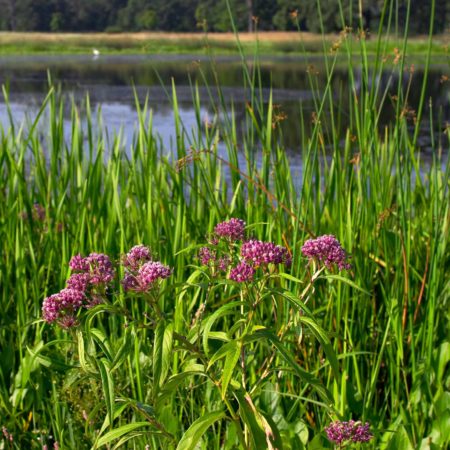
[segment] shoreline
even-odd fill
[[[102,54],[149,54],[162,55],[166,54],[219,55],[239,55],[235,34],[231,33],[175,33],[153,32],[129,33],[52,33],[0,32],[0,55],[69,54],[92,54],[94,48]],[[355,36],[349,36],[343,40],[340,34],[323,35],[306,32],[259,32],[257,33],[241,33],[237,35],[244,51],[253,52],[257,49],[259,55],[269,56],[284,55],[289,56],[323,54],[325,49],[330,56],[335,52],[345,55],[345,40],[352,46],[352,51],[356,53],[361,41]],[[412,56],[426,55],[428,44],[428,36],[416,36],[408,39],[407,54]],[[450,35],[434,35],[432,45],[432,55],[449,55]],[[377,38],[373,36],[364,40],[367,54],[377,54]],[[394,37],[387,42],[386,55],[391,54],[394,48],[402,48],[403,41]]]

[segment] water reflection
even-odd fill
[[[98,56],[59,56],[0,57],[0,83],[8,85],[13,116],[20,120],[27,113],[32,117],[42,101],[48,88],[48,77],[61,86],[62,93],[72,94],[78,103],[88,92],[93,106],[102,105],[103,124],[111,131],[122,127],[125,141],[130,144],[136,123],[135,101],[133,85],[140,100],[148,96],[153,115],[154,129],[160,134],[163,144],[170,147],[174,132],[170,93],[172,79],[177,87],[177,94],[182,116],[187,130],[196,124],[196,117],[192,105],[192,86],[198,84],[203,106],[202,117],[215,117],[211,102],[218,104],[217,92],[214,88],[217,82],[222,88],[223,96],[228,107],[233,104],[239,122],[243,118],[246,105],[250,98],[250,90],[246,87],[240,60],[234,57],[220,57],[213,61],[186,56]],[[266,102],[269,97],[269,86],[273,86],[273,101],[277,104],[285,119],[282,123],[284,142],[291,151],[297,153],[302,141],[302,134],[308,135],[311,125],[311,114],[314,110],[312,85],[317,92],[323,92],[326,85],[326,74],[320,58],[310,58],[279,57],[261,59],[262,92]],[[442,75],[449,71],[446,66],[434,65],[429,75],[427,99],[432,99],[437,134],[450,119],[450,82],[443,82]],[[348,69],[337,66],[331,84],[331,90],[339,117],[339,128],[344,131],[351,121],[350,112],[344,108],[352,97],[349,87]],[[416,110],[419,103],[424,70],[417,66],[413,74],[405,70],[402,81],[409,93],[408,101],[411,111]],[[389,68],[377,79],[368,80],[382,91],[391,85],[393,95],[398,82],[398,75]],[[394,116],[393,100],[389,96],[380,118],[380,126],[387,125]],[[431,141],[429,125],[425,119],[420,144],[426,149]],[[5,108],[0,106],[0,123],[5,126],[7,119]],[[361,72],[355,68],[354,75],[357,85],[363,83]],[[300,108],[303,108],[303,121],[300,120]],[[211,90],[206,89],[205,84],[212,86]]]

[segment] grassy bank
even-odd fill
[[[300,108],[298,150],[302,155],[302,172],[292,171],[282,129],[283,112],[263,97],[259,64],[241,65],[248,94],[246,112],[237,119],[219,84],[208,85],[215,94],[203,99],[194,85],[191,98],[198,122],[188,130],[180,118],[175,85],[169,94],[174,118],[173,145],[165,148],[152,124],[151,103],[136,98],[138,116],[134,141],[125,148],[119,131],[108,139],[86,100],[82,105],[69,104],[52,88],[38,114],[22,126],[13,120],[0,130],[0,306],[0,422],[3,448],[124,449],[318,449],[335,448],[325,431],[331,422],[355,420],[358,427],[367,423],[373,438],[354,447],[375,450],[441,449],[449,445],[450,340],[448,335],[449,277],[450,162],[447,156],[450,129],[440,122],[425,96],[427,64],[416,112],[408,108],[409,87],[402,82],[406,66],[405,41],[400,45],[388,84],[370,83],[382,75],[385,62],[382,53],[391,41],[378,39],[374,65],[370,65],[365,41],[341,41],[341,52],[347,59],[349,91],[331,92],[337,54],[323,53],[327,84],[318,90],[313,70],[308,73],[314,110]],[[347,252],[348,260],[332,238],[334,253],[329,264],[307,255],[305,241],[332,234]],[[245,230],[229,231],[222,237],[214,226],[233,217],[247,222]],[[137,269],[126,252],[137,243],[152,247],[152,256],[143,256]],[[246,258],[242,238],[264,241],[251,246],[270,250]],[[50,297],[65,287],[71,270],[85,286]],[[388,126],[380,125],[380,112],[387,102],[395,112]],[[353,55],[361,57],[360,79],[354,79]],[[419,141],[424,133],[431,143],[425,155]],[[207,124],[202,119],[203,106],[216,118]],[[59,316],[52,317],[51,301],[62,308]],[[91,260],[70,260],[79,253]]]
[[[211,33],[207,35],[200,33],[126,33],[115,34],[97,33],[74,34],[70,33],[4,33],[0,34],[0,54],[91,54],[94,47],[104,54],[128,53],[157,54],[205,54],[208,50],[218,55],[223,54],[238,54],[234,33]],[[342,40],[339,35],[319,35],[311,33],[283,32],[262,32],[257,34],[240,33],[239,38],[246,52],[253,53],[258,39],[258,48],[261,55],[320,53],[325,49],[331,51],[342,45]],[[411,37],[407,44],[407,54],[412,55],[422,55],[426,53],[427,45],[427,37]],[[448,55],[450,40],[448,35],[434,36],[432,48],[433,55]],[[390,38],[387,43],[386,54],[393,53],[394,49],[402,46],[401,39]],[[366,38],[366,51],[371,54],[376,53],[376,37]],[[354,37],[345,38],[357,45],[359,40]]]

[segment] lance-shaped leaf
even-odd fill
[[[173,338],[173,323],[166,324],[162,319],[158,324],[155,331],[153,354],[153,372],[155,385],[160,386],[164,383],[165,378],[166,378],[170,368]]]
[[[184,434],[179,442],[176,450],[191,450],[195,449],[198,443],[207,430],[211,425],[225,417],[225,412],[221,411],[216,411],[205,414],[195,421]]]

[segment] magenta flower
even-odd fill
[[[72,257],[69,263],[69,266],[73,272],[78,272],[90,274],[89,282],[91,285],[106,284],[112,281],[114,277],[114,271],[112,263],[110,259],[107,255],[99,253],[90,253],[88,257],[83,257],[79,254]]]
[[[338,270],[350,269],[351,267],[347,260],[347,254],[337,239],[331,235],[324,235],[314,239],[310,239],[306,241],[302,248],[302,253],[311,260],[314,259],[324,263],[327,268],[329,268],[335,265],[340,269]]]
[[[199,251],[198,256],[199,260],[202,265],[209,265],[210,262],[214,262],[216,258],[215,252],[211,251],[208,247],[201,247]]]
[[[73,256],[69,262],[69,266],[72,271],[81,272],[87,272],[89,269],[89,265],[86,259],[79,254],[74,256]]]
[[[154,283],[158,279],[163,279],[167,278],[172,274],[172,270],[167,266],[164,265],[160,262],[148,262],[141,267],[138,274],[138,281],[141,286],[148,286]]]
[[[225,272],[227,271],[231,263],[231,257],[228,255],[226,255],[218,259],[218,261],[217,266],[220,271]]]
[[[160,262],[151,261],[142,265],[136,276],[130,273],[126,274],[122,282],[125,290],[129,290],[143,292],[147,291],[154,287],[157,280],[161,280],[169,277],[172,273],[172,269]]]
[[[239,282],[247,282],[252,281],[254,276],[255,272],[254,268],[245,262],[241,262],[235,267],[230,271],[229,278],[234,281]]]
[[[139,270],[139,269],[143,264],[152,260],[151,252],[149,248],[143,245],[136,245],[130,249],[123,259],[123,265],[130,270],[135,271]]]
[[[91,278],[90,279],[90,283],[94,285],[101,284],[106,284],[110,282],[114,279],[114,271],[112,263],[110,259],[107,255],[103,254],[95,253],[91,253],[86,259],[89,266]]]
[[[370,441],[374,435],[370,431],[370,427],[369,423],[361,424],[363,423],[351,420],[346,422],[337,421],[333,422],[327,427],[325,429],[328,439],[332,442],[339,445],[345,442],[350,441],[357,443],[358,442],[364,443]]]
[[[136,276],[130,273],[126,273],[123,278],[121,282],[123,287],[125,291],[129,291],[138,290],[139,286],[139,284],[136,278]]]
[[[232,241],[244,240],[245,230],[245,225],[246,225],[244,221],[240,219],[233,218],[228,221],[223,222],[216,225],[214,229],[214,234],[218,237],[228,239]]]
[[[73,273],[69,278],[66,283],[67,288],[77,290],[82,292],[86,292],[91,281],[91,277],[89,273]]]
[[[241,247],[241,256],[249,263],[251,263],[256,266],[266,265],[270,263],[277,264],[283,263],[287,265],[291,264],[291,258],[286,248],[270,242],[264,242],[256,240],[250,240],[243,243]]]
[[[83,305],[86,298],[83,292],[73,289],[64,289],[57,293],[45,298],[43,303],[42,310],[43,319],[49,323],[58,322],[63,328],[68,328],[76,324],[76,313]]]

